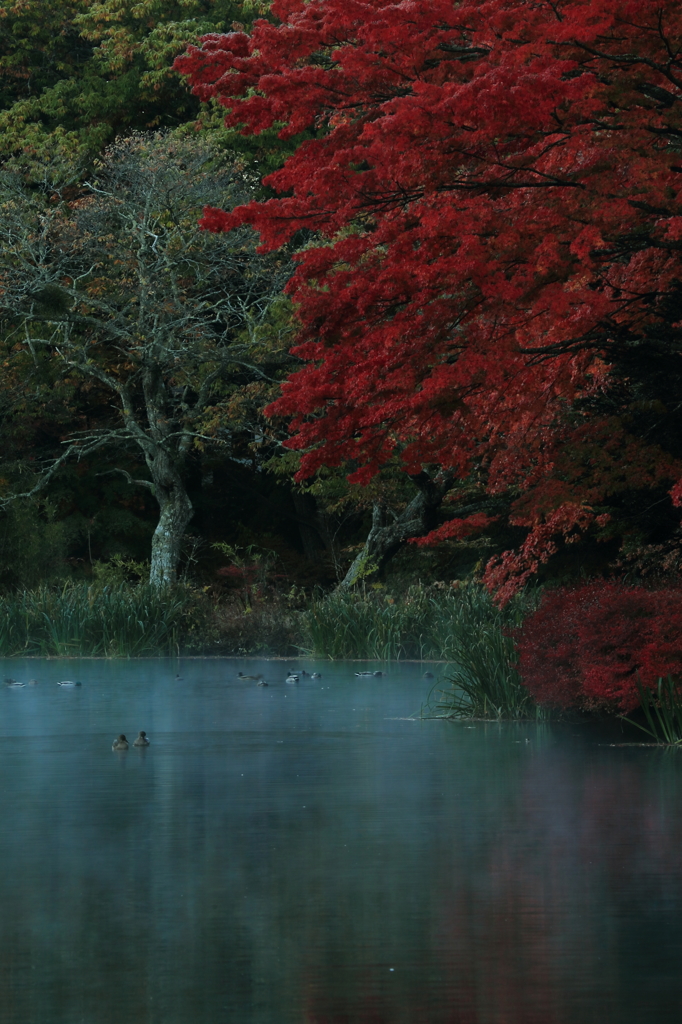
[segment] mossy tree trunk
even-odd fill
[[[425,472],[411,477],[419,491],[401,513],[391,513],[379,504],[374,504],[371,528],[365,543],[348,570],[338,589],[348,589],[361,580],[374,580],[381,578],[388,563],[409,539],[425,535],[437,525],[437,512],[453,481],[453,475],[442,471],[432,478]]]

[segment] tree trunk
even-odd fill
[[[386,565],[408,539],[425,535],[436,526],[436,513],[453,481],[453,475],[441,471],[434,480],[423,472],[411,478],[420,491],[399,515],[395,515],[392,522],[384,523],[385,515],[384,509],[378,504],[374,505],[371,529],[363,547],[352,563],[338,589],[347,589],[361,579],[375,579],[382,575]]]
[[[155,587],[162,587],[176,583],[182,541],[188,524],[193,514],[193,508],[180,476],[164,458],[165,465],[162,470],[157,459],[151,468],[155,495],[160,507],[159,521],[152,539],[150,582]]]

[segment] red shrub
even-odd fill
[[[631,711],[639,704],[636,683],[638,677],[643,686],[653,687],[660,676],[682,675],[682,589],[655,590],[600,581],[574,588],[565,588],[547,593],[536,613],[528,618],[516,635],[520,658],[519,668],[523,679],[537,702],[565,707],[604,708]]]

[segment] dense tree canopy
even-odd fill
[[[133,130],[175,127],[198,117],[199,107],[172,66],[174,57],[202,33],[228,29],[234,24],[249,24],[255,15],[267,12],[268,0],[98,0],[21,0],[0,0],[0,158],[31,174],[46,160],[58,160],[81,171],[116,135]]]
[[[297,352],[307,363],[290,381],[271,412],[291,417],[304,476],[324,465],[346,465],[360,483],[397,460],[411,474],[436,466],[513,498],[512,521],[530,530],[521,551],[488,568],[488,580],[503,591],[527,577],[558,543],[596,524],[604,530],[624,494],[682,497],[680,330],[682,319],[682,9],[676,0],[487,0],[276,0],[271,9],[280,22],[256,21],[251,34],[210,35],[176,62],[201,100],[216,99],[228,109],[227,124],[255,134],[279,125],[281,138],[313,133],[267,182],[280,196],[233,211],[207,210],[202,223],[214,232],[254,224],[268,249],[297,237],[305,239],[290,291],[299,308],[301,335]],[[456,536],[486,525],[487,516],[451,519],[433,537]]]

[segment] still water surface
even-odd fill
[[[0,690],[0,1022],[7,1024],[481,1024],[668,1024],[682,1015],[682,752],[608,747],[611,737],[585,727],[463,724],[407,720],[427,694],[422,665],[392,666],[381,679],[355,679],[356,664],[317,664],[324,678],[285,685],[286,664],[213,660],[2,662],[0,675],[39,679],[39,686]],[[141,728],[152,737],[149,750],[110,751],[116,733],[134,737]],[[237,670],[267,675],[268,688],[235,679]],[[81,678],[83,687],[65,691],[54,684],[59,678]]]

